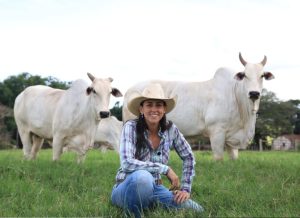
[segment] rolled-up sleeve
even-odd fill
[[[181,186],[181,190],[184,190],[188,192],[191,192],[192,181],[194,176],[195,176],[195,168],[194,170],[195,164],[195,160],[191,147],[182,134],[174,124],[173,127],[174,140],[173,144],[174,148],[182,160],[183,162],[182,171],[183,169],[182,175]]]

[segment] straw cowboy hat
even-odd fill
[[[135,97],[129,101],[128,106],[129,111],[134,114],[134,115],[139,116],[140,113],[139,108],[140,107],[142,102],[149,99],[162,100],[166,103],[166,113],[168,113],[175,107],[177,99],[177,95],[173,97],[169,98],[164,95],[164,92],[160,84],[156,83],[152,83],[145,87],[145,88],[142,93],[140,93]]]

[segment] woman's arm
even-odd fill
[[[172,131],[174,134],[174,143],[173,145],[176,151],[182,160],[183,162],[182,171],[183,169],[182,176],[181,185],[181,189],[190,193],[191,191],[192,180],[195,174],[195,170],[194,168],[195,164],[195,160],[191,147],[182,134],[174,124],[173,123]]]

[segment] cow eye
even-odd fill
[[[274,77],[272,73],[270,72],[264,72],[262,76],[263,77],[267,80],[273,79]]]
[[[236,74],[234,78],[238,80],[243,80],[246,76],[244,72],[240,72]]]

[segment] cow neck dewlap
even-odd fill
[[[97,101],[93,98],[96,98],[92,95],[89,95],[88,98],[89,104],[88,104],[90,108],[89,109],[90,113],[91,111],[90,115],[91,119],[94,119],[97,124],[101,121],[100,114],[99,115],[100,111],[100,110],[95,109],[97,104]],[[93,105],[95,106],[95,107],[90,106]]]
[[[246,93],[245,95],[246,90],[243,85],[243,83],[237,82],[235,82],[234,90],[233,90],[236,102],[236,104],[238,108],[239,115],[242,122],[243,127],[246,129],[248,129],[248,127],[253,126],[253,121],[255,125],[256,115],[256,114],[258,106],[252,103],[250,99],[248,98],[248,94]]]

